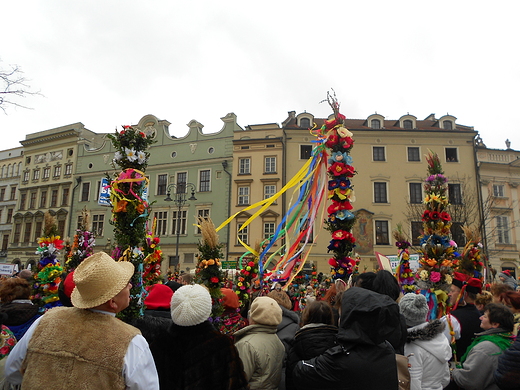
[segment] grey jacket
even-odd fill
[[[251,390],[258,389],[266,390],[277,389],[281,381],[282,367],[285,351],[284,346],[276,334],[277,329],[276,326],[270,326],[254,324],[241,329],[234,334],[235,344],[243,364],[245,373]]]

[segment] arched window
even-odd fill
[[[310,128],[310,119],[308,118],[301,118],[300,121],[300,127],[305,128]]]
[[[381,123],[379,119],[372,119],[371,122],[371,128],[374,129],[380,129],[381,127]]]
[[[413,129],[413,124],[412,120],[404,120],[403,123],[403,128],[406,129]]]
[[[445,120],[444,122],[443,120],[443,128],[447,130],[453,130],[453,122],[449,120]]]

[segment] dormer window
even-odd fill
[[[378,119],[372,119],[370,123],[370,127],[373,129],[380,129],[381,127],[381,121]]]
[[[300,127],[305,128],[310,128],[310,119],[308,118],[301,118],[300,121]]]
[[[442,121],[443,129],[448,130],[453,130],[453,122],[449,120],[445,120],[443,122]]]
[[[404,120],[403,123],[403,128],[406,129],[413,129],[413,124],[412,120]]]

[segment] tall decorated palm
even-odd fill
[[[447,293],[452,281],[451,273],[456,245],[451,238],[451,217],[448,211],[449,203],[447,190],[448,186],[448,180],[444,175],[438,155],[430,151],[426,158],[428,165],[428,176],[425,181],[424,187],[425,195],[424,203],[425,207],[422,218],[423,224],[423,234],[420,238],[422,256],[419,262],[421,266],[416,275],[416,282],[422,294],[426,296],[430,309],[428,318],[435,318],[444,314],[446,309]]]
[[[351,275],[356,266],[356,260],[353,251],[355,244],[355,239],[351,231],[355,221],[355,216],[350,210],[354,209],[351,203],[355,200],[353,187],[350,180],[356,173],[352,163],[350,152],[354,142],[352,134],[344,125],[345,116],[339,112],[339,105],[335,97],[328,94],[328,101],[334,112],[334,118],[327,120],[321,129],[321,135],[326,138],[325,146],[329,149],[328,186],[328,197],[331,203],[327,209],[328,215],[325,228],[331,233],[332,238],[328,247],[328,251],[334,254],[329,260],[332,275],[334,279],[346,279]]]
[[[223,256],[221,244],[213,222],[208,217],[207,219],[199,217],[198,222],[202,237],[198,245],[198,249],[200,253],[199,258],[199,262],[196,269],[196,275],[195,282],[207,287],[212,298],[212,305],[211,320],[214,322],[220,322],[220,317],[224,310],[221,300],[223,296],[221,290],[223,286],[224,275],[221,270],[221,260]]]
[[[145,171],[150,155],[147,151],[148,147],[154,142],[152,137],[130,126],[124,126],[122,131],[109,135],[116,152],[113,161],[114,167],[122,170],[112,177],[110,183],[110,199],[112,206],[112,217],[110,222],[114,227],[115,248],[112,253],[112,257],[118,261],[130,261],[135,267],[135,272],[131,279],[132,286],[131,293],[131,301],[129,307],[119,314],[120,318],[128,322],[143,315],[143,304],[145,291],[142,277],[144,270],[143,263],[145,258],[142,248],[144,244],[146,232],[146,223],[150,207],[146,197],[148,189],[148,180],[145,175]]]
[[[40,257],[36,267],[35,276],[36,283],[33,285],[36,291],[33,300],[45,310],[60,305],[58,293],[58,288],[61,281],[61,276],[63,269],[58,259],[59,252],[63,247],[63,241],[59,235],[55,218],[46,212],[44,218],[44,223],[43,236],[38,239],[38,247],[36,252]]]
[[[144,264],[143,281],[145,286],[150,286],[161,281],[161,273],[162,251],[159,245],[161,239],[156,234],[157,221],[154,217],[152,224],[152,228],[147,231],[143,248],[144,256]]]
[[[72,243],[69,241],[66,247],[67,250],[65,258],[65,267],[67,272],[71,272],[86,258],[93,254],[95,243],[95,237],[93,233],[90,229],[90,216],[86,208],[81,211],[81,223],[74,236]]]
[[[409,263],[410,256],[409,249],[411,246],[404,233],[401,224],[398,224],[396,229],[394,230],[393,234],[398,250],[397,254],[399,262],[396,271],[396,277],[399,283],[401,290],[404,294],[415,291],[417,287],[415,283],[415,274],[410,267],[410,261]]]

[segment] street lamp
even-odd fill
[[[164,200],[169,202],[173,201],[177,207],[176,230],[176,259],[178,264],[180,264],[178,253],[179,251],[180,224],[181,219],[180,216],[183,205],[185,204],[187,200],[193,201],[196,200],[195,195],[196,188],[194,184],[181,182],[182,183],[168,185],[167,190],[167,196]],[[187,199],[187,192],[186,190],[188,187],[191,191],[191,197]],[[171,198],[171,191],[172,187],[174,190],[174,199]]]

